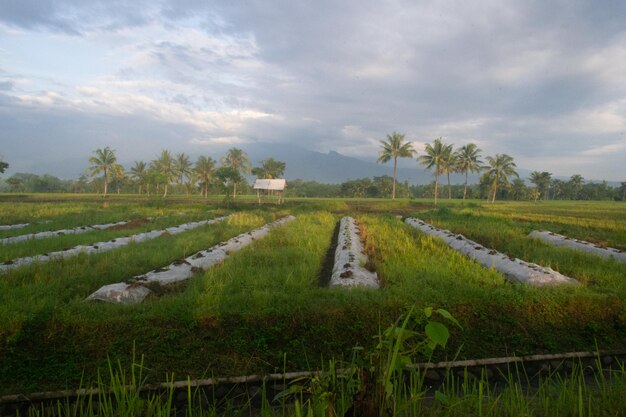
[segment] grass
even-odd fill
[[[216,395],[217,388],[194,388],[188,378],[186,387],[174,389],[174,375],[167,376],[165,387],[160,390],[144,391],[146,381],[145,374],[149,369],[144,363],[144,358],[127,368],[109,360],[107,368],[87,392],[74,399],[67,398],[29,407],[23,415],[37,417],[143,416],[147,417],[185,415],[190,417],[237,416],[252,415],[264,417],[339,416],[358,415],[364,417],[384,416],[423,417],[555,417],[584,416],[612,417],[625,414],[626,371],[621,363],[605,369],[598,358],[595,366],[587,366],[580,362],[572,362],[567,366],[534,375],[527,373],[523,365],[510,366],[500,375],[486,376],[490,373],[484,368],[480,371],[448,371],[442,381],[433,387],[425,384],[424,372],[414,368],[391,374],[389,395],[382,394],[381,402],[372,402],[372,384],[382,383],[382,373],[374,373],[374,380],[364,379],[363,356],[356,356],[348,363],[328,362],[322,373],[293,380],[276,395],[271,384],[263,384],[259,391],[244,386],[231,388],[225,395]]]
[[[612,229],[623,221],[623,215],[610,203],[589,204],[584,211],[572,203],[570,216],[560,216],[569,206],[546,204],[545,219],[538,207],[529,203],[484,204],[477,202],[455,202],[435,210],[428,201],[350,200],[301,199],[280,207],[267,205],[259,208],[252,201],[236,202],[230,209],[238,212],[229,222],[157,239],[110,252],[22,268],[3,274],[0,284],[0,394],[77,386],[80,382],[95,383],[98,373],[107,369],[107,357],[128,361],[133,347],[152,364],[145,377],[156,383],[172,372],[194,378],[316,368],[328,358],[348,357],[356,345],[370,348],[376,343],[371,337],[390,324],[411,305],[444,307],[455,315],[463,327],[451,329],[453,337],[448,350],[437,355],[442,359],[449,355],[464,358],[565,351],[622,348],[626,339],[626,271],[614,262],[534,243],[525,236],[532,228],[549,229],[559,223],[561,230],[582,235],[589,229],[599,238],[616,245],[625,244],[620,232]],[[102,285],[117,282],[162,266],[291,212],[297,219],[233,255],[221,265],[169,289],[139,305],[130,306],[84,303],[84,298]],[[490,247],[570,273],[584,284],[580,287],[535,289],[507,283],[500,274],[485,269],[402,222],[396,215],[414,216],[460,232]],[[324,287],[327,259],[337,221],[344,214],[353,214],[363,230],[365,249],[384,286],[379,291],[330,289]],[[125,219],[129,213],[169,215],[167,221],[201,217],[225,210],[190,200],[188,204],[141,200],[135,202],[111,200],[109,210],[93,202],[52,203],[39,215],[66,223],[79,210]],[[104,231],[89,236],[89,240],[106,240]],[[67,204],[55,213],[55,204]],[[0,208],[21,203],[0,203]],[[596,217],[595,208],[605,214]],[[537,218],[520,220],[533,214]]]
[[[509,217],[505,217],[500,209],[490,209],[477,211],[473,209],[445,207],[417,214],[424,220],[435,225],[464,235],[486,246],[515,257],[549,267],[575,279],[598,292],[626,296],[626,264],[615,260],[605,260],[593,255],[566,248],[557,248],[544,242],[528,238],[528,233],[533,230],[542,229],[586,240],[597,240],[599,235],[609,245],[618,248],[626,248],[626,229],[619,229],[617,225],[626,222],[622,213],[614,211],[609,215],[610,210],[605,210],[605,215],[592,229],[584,225],[590,220],[583,217],[585,212],[573,211],[571,216],[561,219],[561,223],[521,220],[517,218],[518,213],[509,210]],[[518,206],[519,210],[526,207]]]

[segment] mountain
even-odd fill
[[[334,151],[323,153],[304,149],[294,145],[280,144],[254,143],[244,146],[253,165],[259,165],[261,160],[271,158],[286,162],[285,178],[290,179],[297,179],[312,180],[324,183],[340,183],[348,180],[369,177],[388,175],[393,176],[393,165],[392,161],[385,164],[381,164],[343,155]],[[398,168],[398,182],[408,181],[412,184],[424,184],[432,181],[432,175],[418,166],[415,160],[415,168]]]

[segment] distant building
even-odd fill
[[[261,190],[266,190],[266,196],[278,195],[278,204],[284,203],[284,191],[287,186],[286,179],[257,179],[253,187],[257,192],[257,196],[260,205],[261,203]]]

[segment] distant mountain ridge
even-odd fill
[[[369,178],[386,175],[393,176],[393,161],[381,164],[343,155],[334,151],[323,153],[304,149],[294,145],[282,144],[252,143],[242,147],[247,153],[254,166],[258,165],[262,159],[271,158],[286,162],[286,169],[285,176],[288,180],[299,179],[317,181],[323,183],[340,183],[350,180],[362,178]],[[399,182],[407,181],[411,184],[427,184],[433,181],[434,177],[431,171],[427,171],[414,159],[414,168],[398,167],[397,176]],[[453,174],[450,181],[454,184],[465,182],[464,175]],[[470,182],[478,182],[478,176],[474,175],[470,178]],[[447,179],[440,178],[440,180],[447,181]]]

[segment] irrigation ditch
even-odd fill
[[[518,377],[518,381],[525,392],[533,389],[541,378],[557,374],[565,376],[578,366],[588,377],[584,379],[590,384],[597,383],[592,375],[600,370],[610,380],[612,372],[623,372],[626,361],[626,350],[601,352],[574,352],[489,358],[470,360],[416,363],[405,367],[405,372],[418,369],[424,379],[426,394],[423,400],[427,405],[434,400],[435,391],[452,378],[465,383],[480,380],[485,381],[495,390],[504,383],[513,375]],[[291,385],[326,375],[328,371],[315,370],[307,371],[238,376],[175,381],[137,386],[127,386],[122,388],[136,391],[144,397],[156,394],[166,396],[172,393],[173,408],[184,411],[189,405],[189,395],[192,391],[198,407],[214,406],[228,401],[231,406],[259,408],[264,400],[270,401],[289,389]],[[0,417],[10,417],[28,415],[29,410],[55,410],[60,401],[72,404],[91,398],[90,406],[98,407],[98,398],[114,396],[114,392],[106,388],[82,388],[64,390],[5,395],[0,397]],[[350,368],[335,369],[336,374],[348,371]]]

